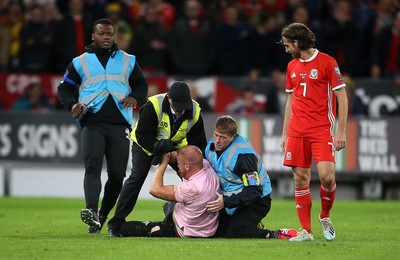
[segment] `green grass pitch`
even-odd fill
[[[83,199],[31,198],[0,198],[0,259],[175,259],[230,259],[383,259],[400,259],[400,203],[396,201],[336,201],[331,217],[337,233],[336,240],[329,242],[324,240],[318,220],[319,201],[314,201],[312,222],[315,241],[310,242],[296,243],[282,240],[250,239],[193,239],[163,238],[107,238],[107,227],[99,234],[87,234],[87,226],[80,221],[80,210],[83,205]],[[269,229],[277,229],[287,227],[299,228],[293,200],[274,200],[269,214],[263,222]],[[163,202],[158,200],[140,200],[127,220],[159,220],[163,218],[162,206]]]

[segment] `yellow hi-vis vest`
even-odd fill
[[[200,112],[201,110],[199,105],[196,101],[192,100],[193,106],[193,115],[191,120],[186,119],[183,121],[175,135],[171,137],[171,126],[170,118],[168,114],[162,111],[162,103],[166,95],[166,93],[160,94],[149,97],[148,99],[153,105],[157,115],[158,119],[157,140],[165,139],[169,139],[177,143],[178,148],[182,147],[188,144],[186,136],[189,131],[198,120],[200,116]],[[135,126],[131,133],[131,139],[137,144],[145,151],[147,155],[151,156],[153,153],[143,148],[138,142],[136,136],[136,130],[138,122],[137,120]]]

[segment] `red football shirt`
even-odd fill
[[[290,61],[287,67],[286,92],[293,93],[292,110],[292,114],[289,123],[288,135],[296,137],[307,137],[329,133],[333,136],[333,131],[336,113],[336,97],[333,91],[346,86],[336,61],[330,56],[317,50],[310,59],[304,60],[297,58]]]

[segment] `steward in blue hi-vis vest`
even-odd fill
[[[214,142],[214,138],[210,139],[206,147],[205,152],[206,157],[220,178],[221,186],[223,195],[228,197],[233,194],[237,194],[241,192],[245,186],[254,185],[261,185],[263,190],[261,197],[265,197],[272,192],[272,189],[270,179],[259,155],[254,150],[250,142],[244,137],[239,134],[238,133],[233,142],[218,157],[217,153],[210,148]],[[235,173],[234,171],[238,158],[240,154],[251,154],[256,156],[257,160],[257,172],[245,173]],[[237,208],[224,208],[229,215],[232,215]]]
[[[102,107],[110,94],[123,117],[129,125],[132,125],[133,113],[133,109],[124,109],[123,105],[119,101],[132,93],[129,84],[129,77],[134,69],[136,57],[121,50],[116,50],[108,60],[106,67],[104,68],[97,58],[95,53],[90,53],[86,52],[78,57],[74,58],[72,62],[77,72],[80,76],[82,81],[79,87],[79,102],[84,104],[92,109],[92,113],[97,113]]]

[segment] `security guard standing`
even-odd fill
[[[70,111],[73,117],[81,127],[81,143],[85,166],[85,172],[83,185],[86,205],[81,211],[81,220],[89,226],[88,233],[99,233],[104,222],[117,201],[126,173],[126,169],[129,156],[129,132],[131,128],[133,116],[133,108],[145,100],[148,86],[140,68],[136,61],[136,57],[118,49],[115,40],[115,26],[109,19],[99,19],[94,23],[92,37],[93,43],[86,47],[86,52],[75,58],[69,65],[63,78],[58,87],[58,94],[61,103],[66,110]],[[108,179],[104,187],[104,195],[99,211],[99,199],[102,188],[101,175],[104,156],[106,160]]]
[[[198,103],[191,99],[189,88],[185,82],[174,82],[171,87],[168,93],[159,94],[148,98],[147,102],[142,106],[139,112],[139,118],[131,134],[132,144],[132,169],[129,177],[124,184],[119,198],[114,216],[108,223],[108,237],[120,237],[120,225],[125,222],[126,217],[130,214],[136,203],[140,191],[152,164],[158,164],[160,161],[155,160],[154,148],[161,142],[168,140],[177,144],[178,149],[179,148],[188,144],[198,146],[203,152],[207,143],[203,120],[200,107]],[[171,157],[176,159],[176,152],[171,152]],[[172,167],[177,170],[176,162]]]

